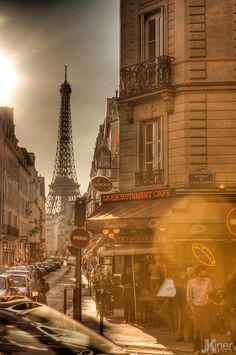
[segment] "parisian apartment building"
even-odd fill
[[[45,200],[45,185],[44,178],[40,176],[35,166],[35,157],[34,153],[29,153],[26,148],[23,148],[18,145],[18,141],[15,134],[14,114],[12,108],[6,107],[0,107],[0,172],[1,176],[0,183],[0,229],[1,233],[0,246],[0,266],[9,265],[20,262],[28,262],[37,260],[45,255],[45,232],[44,228]]]
[[[113,191],[102,195],[101,205],[87,218],[87,226],[93,233],[116,232],[112,248],[99,251],[100,260],[112,259],[113,273],[118,279],[127,266],[132,266],[137,278],[145,281],[147,289],[151,287],[150,275],[155,279],[155,269],[161,269],[165,276],[174,276],[175,270],[202,263],[209,267],[210,275],[216,284],[220,283],[230,272],[235,262],[236,242],[236,231],[234,231],[234,213],[236,194],[236,94],[235,25],[236,0],[120,0],[120,72],[118,105],[119,127],[119,192]]]

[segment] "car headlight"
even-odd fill
[[[31,297],[37,297],[39,293],[38,291],[31,291]]]

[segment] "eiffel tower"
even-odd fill
[[[57,146],[53,177],[52,182],[49,186],[49,193],[47,197],[46,208],[46,212],[49,214],[53,214],[63,212],[65,207],[65,202],[70,201],[75,201],[80,194],[79,185],[77,181],[74,158],[72,135],[71,109],[70,104],[71,86],[67,81],[67,66],[65,66],[65,80],[60,89],[61,98],[60,113]]]

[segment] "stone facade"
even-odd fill
[[[235,70],[236,66],[235,53],[235,10],[236,2],[231,0],[218,1],[206,0],[164,0],[149,1],[121,0],[121,32],[120,55],[121,71],[126,69],[126,91],[120,91],[120,190],[137,190],[135,183],[135,172],[141,171],[138,162],[138,123],[161,118],[162,122],[162,167],[164,171],[164,176],[161,185],[179,188],[188,188],[188,178],[189,174],[200,169],[214,174],[215,186],[223,184],[229,189],[236,189],[236,146],[234,142],[236,135],[236,96],[235,91],[236,83]],[[159,13],[160,20],[162,48],[161,55],[171,57],[171,81],[162,86],[160,80],[158,85],[146,85],[151,72],[136,66],[145,60],[145,21]],[[127,75],[127,67],[130,71],[129,76],[134,74],[132,83]],[[132,90],[137,83],[139,90]],[[121,89],[123,84],[121,74]]]
[[[44,205],[45,201],[44,182],[44,178],[39,176],[35,166],[35,157],[33,153],[29,153],[25,148],[19,147],[15,132],[13,109],[8,107],[0,107],[0,196],[0,231],[1,235],[0,246],[0,266],[13,264],[17,262],[27,262],[41,258],[43,255],[43,248],[45,239],[44,220]],[[32,258],[32,245],[35,244],[34,253],[34,258]],[[31,191],[34,184],[35,193],[32,195]]]

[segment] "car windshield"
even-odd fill
[[[12,278],[18,287],[25,287],[27,286],[26,283],[25,277],[18,275],[20,276],[16,275],[12,275]]]
[[[0,289],[6,289],[6,279],[4,277],[0,277]]]
[[[96,349],[105,354],[119,354],[121,350],[117,346],[103,337],[97,334],[93,331],[79,323],[71,319],[59,312],[46,306],[41,307],[27,311],[22,317],[33,325],[44,334],[46,334],[54,339],[67,346],[74,350],[78,351],[81,347],[85,348]]]

